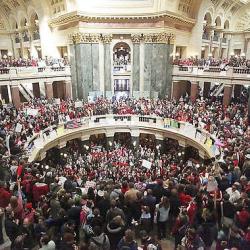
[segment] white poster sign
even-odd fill
[[[60,98],[56,98],[55,100],[55,104],[60,105],[61,101],[60,102]]]
[[[19,123],[17,123],[15,131],[17,133],[21,133],[22,129],[22,125]]]
[[[144,159],[142,162],[142,166],[148,169],[151,169],[152,163],[151,162]]]
[[[33,116],[37,116],[38,114],[38,110],[36,109],[28,108],[27,111],[27,115]]]
[[[79,108],[83,107],[83,105],[82,101],[78,101],[76,102],[75,103],[75,108]]]

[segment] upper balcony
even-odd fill
[[[185,80],[191,81],[216,82],[220,82],[226,84],[235,84],[250,85],[250,68],[241,68],[239,67],[235,68],[231,67],[226,70],[224,70],[219,67],[215,67],[211,66],[212,67],[198,66],[184,66],[174,65],[173,70],[173,79],[174,81]]]
[[[1,85],[6,84],[8,84],[14,81],[34,82],[34,79],[38,80],[41,79],[51,79],[52,81],[63,80],[67,77],[67,78],[72,76],[71,75],[70,66],[58,67],[49,66],[45,67],[16,67],[0,68],[0,81]]]

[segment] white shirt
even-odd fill
[[[231,203],[235,203],[239,198],[240,200],[240,196],[241,196],[239,191],[237,190],[233,191],[232,188],[232,187],[228,188],[226,191],[229,195],[230,196],[229,200]]]

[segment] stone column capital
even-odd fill
[[[143,40],[144,38],[145,43],[161,43],[170,44],[174,44],[175,38],[174,34],[173,33],[169,33],[163,32],[161,33],[150,33],[143,35]]]
[[[76,44],[83,43],[97,43],[101,42],[106,43],[111,43],[112,39],[112,34],[107,34],[89,33],[85,33],[77,32],[79,33],[70,34],[69,37],[70,43]]]
[[[139,43],[145,39],[143,39],[144,35],[142,34],[137,34],[139,33],[135,34],[131,34],[131,39],[133,43]]]

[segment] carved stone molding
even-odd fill
[[[140,43],[143,39],[143,34],[131,34],[131,39],[133,43]]]
[[[78,44],[79,43],[99,43],[101,35],[99,34],[83,33],[77,33],[70,35],[70,40],[74,43]]]
[[[174,44],[175,38],[174,34],[170,33],[163,32],[161,33],[151,33],[143,35],[143,40],[144,38],[145,43],[161,43]]]
[[[101,40],[102,42],[108,44],[106,43],[111,43],[112,41],[112,34],[104,34],[106,35],[101,35]]]
[[[70,42],[75,44],[84,43],[99,43],[100,41],[104,43],[110,43],[112,40],[112,34],[106,34],[104,35],[96,33],[81,33],[79,32],[77,33],[72,34],[68,37],[70,38]]]

